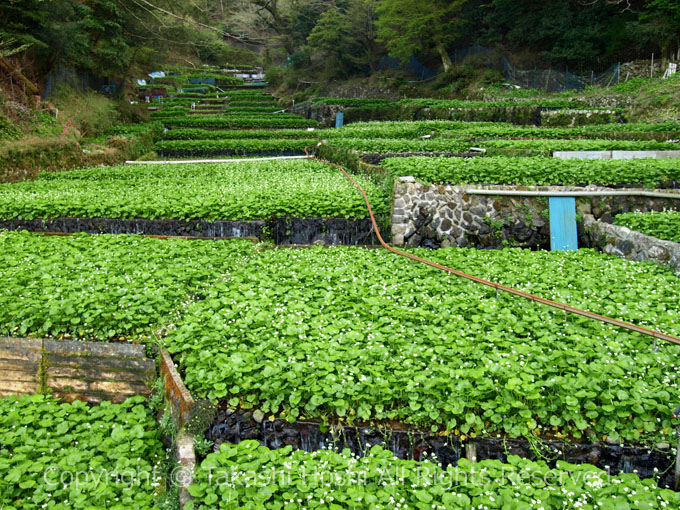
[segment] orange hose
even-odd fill
[[[601,315],[547,299],[478,277],[463,272],[394,248],[386,243],[382,237],[373,213],[371,205],[365,190],[360,186],[342,166],[324,160],[310,155],[306,147],[305,151],[308,157],[340,170],[345,176],[362,194],[366,203],[372,224],[381,246],[387,250],[396,254],[430,266],[463,278],[512,294],[564,311],[565,317],[569,313],[582,316],[658,339],[680,345],[680,338],[655,330],[650,329],[606,316]]]

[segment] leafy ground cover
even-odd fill
[[[133,165],[91,169],[42,175],[35,181],[0,186],[0,217],[7,219],[17,218],[22,219],[66,217],[142,218],[157,219],[257,220],[284,217],[330,217],[365,218],[367,214],[363,198],[340,172],[321,163],[307,160],[266,161],[225,164],[151,165],[142,167]],[[386,193],[370,180],[359,177],[358,181],[366,188],[377,215],[387,214],[389,206]]]
[[[255,88],[251,90],[247,89],[233,89],[228,91],[227,96],[230,100],[256,100],[271,101],[272,99],[272,95],[264,93],[262,89]]]
[[[270,114],[282,110],[279,106],[275,105],[271,106],[236,106],[230,103],[228,113],[232,115],[241,114],[257,114],[255,115],[270,113]]]
[[[119,510],[156,508],[157,492],[162,494],[165,454],[153,413],[145,406],[143,397],[134,397],[119,405],[107,402],[91,407],[83,402],[61,403],[47,395],[0,398],[0,507],[4,510],[61,509],[102,509]]]
[[[387,138],[334,138],[329,141],[329,145],[361,152],[372,153],[425,152],[437,152],[460,153],[468,152],[473,143],[465,139],[450,139],[436,138],[412,140],[400,138],[395,139]]]
[[[350,138],[355,139],[371,139],[375,138],[386,139],[403,139],[411,141],[425,136],[434,134],[436,130],[450,128],[450,124],[458,123],[429,121],[428,122],[400,123],[378,123],[352,124],[339,129],[280,129],[276,130],[268,129],[235,129],[231,130],[221,129],[200,129],[180,128],[172,129],[163,134],[164,139],[197,139],[268,138],[304,138],[312,136],[322,139]]]
[[[445,470],[434,464],[395,459],[392,453],[376,445],[361,460],[345,452],[326,450],[310,453],[288,447],[272,451],[249,439],[237,445],[222,444],[218,452],[209,454],[198,468],[194,483],[189,490],[195,497],[186,510],[213,508],[219,501],[219,507],[225,509],[353,509],[478,509],[516,510],[578,508],[612,510],[623,508],[633,510],[670,508],[680,504],[680,494],[669,490],[658,489],[653,480],[641,480],[634,474],[612,476],[588,464],[574,465],[559,461],[553,470],[542,462],[535,462],[510,455],[507,465],[492,459],[473,464],[464,459],[460,460],[457,467],[449,467]]]
[[[381,162],[394,176],[413,176],[426,182],[439,183],[468,184],[547,185],[596,185],[609,186],[618,185],[639,186],[653,188],[669,182],[680,180],[680,159],[601,160],[566,160],[544,157],[509,157],[496,156],[479,158],[429,158],[425,157],[391,158]]]
[[[499,123],[476,123],[470,126],[463,123],[451,123],[456,125],[448,127],[444,127],[443,134],[452,134],[456,135],[465,134],[476,137],[503,138],[540,138],[545,139],[566,138],[635,139],[645,140],[651,138],[663,141],[676,137],[680,134],[680,124],[676,122],[667,122],[656,124],[611,124],[558,128],[551,128],[531,126],[521,126]]]
[[[277,102],[273,100],[259,99],[261,100],[244,100],[237,99],[233,100],[230,100],[228,104],[230,108],[253,107],[278,107],[280,108]]]
[[[670,241],[680,243],[680,211],[669,210],[661,212],[636,212],[620,214],[614,218],[614,225],[623,226],[635,231],[661,239]]]
[[[377,108],[384,107],[405,106],[414,105],[432,108],[487,108],[517,106],[529,106],[557,108],[581,108],[584,106],[582,102],[570,99],[556,98],[540,98],[518,101],[513,100],[479,101],[448,99],[440,99],[422,98],[404,99],[397,101],[391,101],[383,99],[364,99],[320,97],[313,100],[314,103],[321,103],[344,106],[353,106]]]
[[[187,156],[208,155],[218,153],[251,154],[270,152],[287,152],[294,151],[302,153],[305,147],[315,145],[319,141],[314,138],[286,139],[246,139],[184,140],[164,140],[156,143],[154,148],[161,156],[180,152]]]
[[[269,139],[288,139],[305,138],[323,133],[325,133],[325,130],[317,130],[309,131],[305,129],[282,129],[278,130],[260,129],[216,129],[184,128],[178,128],[169,130],[163,134],[163,140],[189,140],[193,141],[202,140],[224,140]]]
[[[278,117],[275,115],[264,117],[239,116],[235,117],[211,115],[195,115],[183,117],[170,117],[161,119],[167,127],[214,127],[229,128],[233,127],[248,128],[293,128],[314,127],[318,125],[317,121],[302,118]]]
[[[468,123],[445,121],[420,121],[416,122],[355,123],[339,129],[227,129],[174,128],[163,134],[164,141],[159,147],[165,147],[165,140],[191,140],[193,144],[200,145],[198,140],[273,140],[278,139],[280,144],[284,144],[283,140],[304,139],[328,140],[331,145],[368,152],[425,152],[429,151],[444,152],[465,152],[472,144],[490,148],[503,147],[547,153],[558,149],[573,150],[590,149],[594,150],[615,149],[664,149],[677,148],[677,144],[669,144],[648,139],[655,137],[666,139],[667,131],[650,130],[646,131],[602,131],[584,128],[533,128],[494,123]],[[471,142],[475,138],[533,137],[539,140],[496,140]],[[223,146],[236,147],[233,142]]]
[[[255,246],[247,241],[194,242],[179,240],[161,240],[129,235],[76,235],[67,237],[0,231],[0,279],[4,283],[0,289],[0,336],[32,336],[73,337],[91,340],[115,340],[134,337],[149,337],[158,325],[176,320],[188,303],[201,298],[214,281],[224,277],[241,260],[254,252]]]
[[[680,147],[677,143],[671,142],[661,142],[653,140],[642,141],[632,140],[572,139],[568,140],[552,139],[537,139],[533,140],[491,140],[483,141],[478,143],[481,147],[497,149],[526,149],[551,152],[554,151],[573,151],[614,150],[640,151],[645,150],[678,150]]]
[[[203,302],[193,305],[166,342],[180,363],[189,389],[196,395],[222,401],[233,407],[255,408],[293,420],[304,417],[332,420],[389,422],[395,420],[450,433],[485,435],[572,437],[673,441],[676,422],[671,416],[677,394],[680,347],[667,344],[654,353],[650,339],[574,316],[565,321],[564,314],[512,296],[497,296],[493,290],[439,272],[382,251],[345,248],[267,251],[253,258],[227,281],[216,284]],[[577,252],[483,251],[446,249],[427,253],[430,258],[465,271],[553,299],[676,334],[680,333],[678,297],[680,279],[657,265],[635,263],[582,249]]]

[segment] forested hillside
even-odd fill
[[[36,80],[58,64],[103,77],[122,77],[138,67],[153,66],[160,62],[221,65],[286,64],[310,70],[309,76],[323,72],[328,77],[342,78],[373,71],[388,54],[403,60],[416,56],[424,65],[450,68],[452,51],[475,44],[501,50],[516,65],[523,68],[547,67],[596,72],[618,62],[650,57],[669,58],[679,50],[680,4],[674,0],[560,0],[549,2],[534,0],[185,0],[64,0],[47,2],[40,0],[7,0],[0,5],[0,50],[5,57],[13,54]]]

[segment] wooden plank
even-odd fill
[[[160,351],[161,357],[161,361],[160,366],[165,386],[165,393],[166,399],[172,407],[172,414],[178,429],[182,427],[190,417],[191,410],[194,405],[194,399],[184,384],[173,362],[170,354],[165,348]]]
[[[44,360],[46,368],[46,387],[57,397],[68,401],[79,400],[96,403],[106,400],[121,402],[132,395],[148,395],[152,392],[149,385],[156,377],[155,360],[147,359],[145,346],[121,343],[67,341],[0,337],[0,396],[37,393],[41,388],[40,371]]]
[[[46,359],[49,367],[74,367],[72,368],[85,367],[91,369],[95,368],[113,371],[115,370],[130,371],[155,371],[155,361],[144,358],[124,358],[92,356],[80,356],[76,355],[66,356],[50,353],[46,353]]]
[[[21,359],[0,359],[0,379],[4,371],[19,371],[23,372],[30,373],[37,376],[37,374],[40,368],[40,362],[36,361]]]
[[[139,344],[100,342],[87,342],[68,340],[44,340],[45,351],[49,354],[56,354],[64,356],[74,355],[83,356],[91,355],[105,357],[112,357],[116,358],[125,357],[146,358],[145,346]]]
[[[17,381],[20,382],[33,382],[38,383],[39,379],[37,375],[37,368],[35,371],[29,370],[18,370],[6,369],[1,362],[0,365],[0,386],[5,382]]]
[[[14,338],[0,337],[0,360],[31,360],[36,362],[40,362],[42,355],[42,339],[34,339]]]
[[[70,378],[88,381],[88,382],[106,380],[128,382],[135,382],[145,384],[151,381],[155,378],[155,371],[143,370],[115,371],[103,370],[99,368],[86,367],[54,366],[48,367],[48,380],[54,378]]]
[[[20,395],[25,394],[33,394],[38,392],[38,384],[26,382],[16,382],[12,381],[10,382],[4,382],[0,383],[0,396]]]
[[[57,392],[69,393],[82,392],[104,394],[114,396],[121,393],[130,395],[139,394],[149,394],[151,390],[147,385],[114,381],[84,381],[68,378],[56,378],[48,381],[48,388]]]
[[[46,384],[50,390],[66,392],[66,393],[73,392],[86,392],[89,388],[89,384],[88,382],[70,378],[49,378]]]
[[[123,394],[111,395],[99,393],[77,392],[70,393],[58,393],[54,395],[66,402],[72,402],[77,400],[87,402],[93,404],[99,404],[105,401],[110,401],[114,403],[122,403],[128,398],[136,395],[137,394]]]
[[[149,386],[142,384],[135,384],[123,383],[115,381],[97,381],[95,382],[90,382],[89,385],[90,390],[94,392],[100,392],[115,396],[115,395],[119,394],[138,395],[136,394],[147,395],[151,393],[151,389]]]

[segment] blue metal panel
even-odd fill
[[[336,114],[335,121],[335,126],[336,128],[340,128],[343,127],[344,123],[344,113],[342,112],[340,112]]]
[[[576,212],[575,197],[549,197],[550,224],[551,244],[551,250],[557,251],[578,250],[578,245]]]

